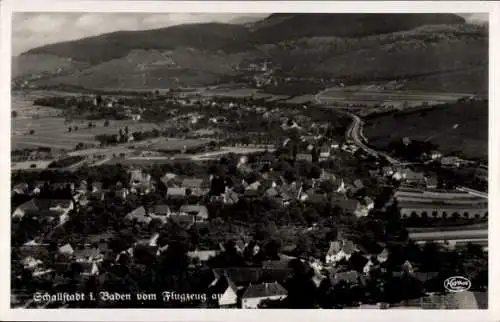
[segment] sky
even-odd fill
[[[245,19],[249,18],[257,20],[269,14],[265,14],[203,13],[180,13],[162,14],[140,13],[15,13],[13,17],[12,32],[12,55],[16,56],[32,48],[48,44],[64,41],[73,40],[119,30],[142,30],[159,28],[186,23],[217,22],[227,23],[232,22],[236,19]],[[487,22],[487,14],[460,14],[471,23]]]

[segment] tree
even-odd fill
[[[97,105],[100,106],[102,104],[103,100],[101,95],[97,95],[96,100]]]

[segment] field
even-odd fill
[[[66,125],[63,117],[57,116],[57,110],[48,108],[39,108],[32,106],[31,102],[34,97],[33,95],[25,96],[15,95],[12,101],[12,110],[18,112],[18,116],[11,119],[11,149],[18,149],[38,147],[48,147],[56,149],[74,149],[78,143],[98,146],[98,142],[93,138],[97,135],[102,134],[117,134],[119,129],[128,126],[130,132],[150,130],[158,126],[148,123],[141,123],[130,120],[115,121],[111,121],[108,127],[103,126],[104,121],[92,121],[97,127],[88,130],[88,121],[79,120]],[[78,131],[74,132],[68,133],[68,126],[78,126]],[[39,118],[34,118],[35,114]],[[28,133],[33,130],[33,134]]]
[[[323,91],[317,98],[325,103],[334,102],[349,104],[359,104],[372,105],[379,104],[392,105],[399,108],[421,105],[425,103],[431,105],[443,103],[454,102],[458,99],[471,94],[459,93],[435,93],[424,91],[408,91],[384,90],[374,85],[370,86],[359,86],[332,88]]]
[[[45,117],[47,118],[33,119],[28,118],[20,119],[12,119],[11,126],[12,124],[11,149],[31,148],[37,146],[48,147],[58,149],[72,149],[79,143],[97,146],[100,144],[93,138],[97,135],[102,134],[117,134],[119,129],[128,126],[130,132],[150,130],[158,126],[148,123],[140,123],[129,120],[121,121],[111,121],[108,127],[103,127],[103,121],[93,121],[97,126],[96,128],[88,129],[88,121],[73,122],[69,124],[64,124],[64,118],[60,117]],[[78,126],[79,128],[77,132],[68,133],[68,126]],[[35,133],[31,135],[28,133],[31,129]]]
[[[379,116],[367,120],[364,126],[364,134],[368,139],[370,145],[379,149],[386,149],[389,143],[400,140],[406,136],[413,140],[424,141],[430,141],[438,146],[438,150],[445,154],[456,152],[469,159],[488,160],[488,105],[483,102],[478,102],[459,105],[455,104],[439,107],[424,111],[392,113],[387,115]]]

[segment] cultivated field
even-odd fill
[[[326,103],[331,102],[336,102],[350,104],[360,104],[373,105],[377,104],[392,105],[398,109],[407,105],[408,107],[420,105],[426,103],[430,105],[442,103],[454,102],[458,99],[470,95],[463,93],[435,93],[424,91],[407,91],[385,90],[375,86],[354,86],[348,87],[331,88],[324,91],[317,98]]]
[[[371,146],[378,149],[385,149],[392,142],[400,141],[404,137],[408,137],[413,140],[428,141],[437,145],[440,152],[447,154],[458,152],[466,158],[487,160],[488,156],[488,105],[480,102],[475,104],[432,108],[431,110],[400,113],[395,113],[375,117],[368,120],[364,125],[364,134],[368,139]]]
[[[80,120],[65,124],[64,118],[57,116],[59,111],[49,108],[38,108],[32,105],[33,95],[23,96],[17,95],[12,98],[12,110],[18,112],[18,116],[11,119],[11,149],[18,149],[38,147],[48,147],[56,149],[73,149],[79,143],[90,145],[98,145],[94,138],[98,134],[117,134],[119,129],[128,126],[129,132],[150,130],[159,126],[148,123],[142,123],[130,120],[125,120],[117,121],[111,120],[109,127],[104,127],[104,120],[91,121],[96,124],[96,128],[89,129],[88,126],[89,121]],[[68,126],[74,127],[78,125],[79,131],[68,133]],[[29,134],[32,129],[34,134]]]

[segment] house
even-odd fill
[[[348,260],[355,251],[355,246],[353,242],[349,240],[337,240],[339,241],[334,241],[330,243],[330,247],[326,255],[325,260],[326,265],[334,265],[343,259]]]
[[[166,198],[168,199],[169,198],[175,199],[182,198],[186,197],[187,193],[187,192],[186,188],[182,187],[171,187],[167,188]]]
[[[52,269],[46,268],[42,266],[44,265],[39,265],[32,270],[32,277],[37,278],[39,278],[45,276],[54,272],[54,270]],[[53,277],[53,276],[54,275],[50,276]]]
[[[312,154],[308,153],[298,153],[296,156],[296,160],[299,161],[311,162],[313,161]]]
[[[167,173],[159,179],[167,188],[173,180],[177,178],[177,175],[173,173]]]
[[[302,200],[310,204],[320,204],[327,203],[328,199],[326,194],[316,193],[310,189],[309,190],[302,194],[301,199]]]
[[[171,213],[171,211],[168,205],[162,204],[158,205],[155,205],[150,211],[150,215],[153,216],[153,215],[159,217],[168,217]]]
[[[261,185],[260,181],[256,181],[250,184],[246,187],[246,190],[255,190],[255,191],[259,190],[259,189]]]
[[[356,179],[353,183],[354,186],[356,191],[364,188],[364,184],[363,183],[360,179]]]
[[[357,285],[363,285],[365,281],[363,277],[356,271],[350,270],[352,271],[342,272],[336,272],[330,276],[332,285],[335,285],[341,282],[345,282],[349,284],[354,286]]]
[[[442,157],[442,153],[438,151],[434,150],[430,152],[430,156],[429,154],[431,160],[436,160]]]
[[[180,207],[179,211],[180,213],[184,213],[190,215],[194,217],[195,222],[202,222],[208,220],[208,210],[205,206],[199,205],[184,205]]]
[[[91,276],[95,276],[99,274],[99,270],[98,266],[96,262],[83,262],[81,263],[82,269],[81,275],[87,277]]]
[[[436,189],[438,185],[438,179],[436,177],[432,176],[430,177],[425,177],[425,180],[426,188],[431,189]]]
[[[18,194],[27,194],[29,191],[29,185],[26,183],[18,183],[20,184],[16,184],[12,189],[12,192]]]
[[[321,171],[321,174],[318,180],[318,181],[323,182],[331,182],[333,183],[337,181],[337,179],[335,175],[333,173],[325,171],[323,168]]]
[[[152,219],[150,220],[156,219],[160,220],[162,223],[166,223],[168,218],[171,214],[170,208],[166,205],[155,205],[154,207],[150,208],[148,214],[146,215]]]
[[[118,189],[114,192],[115,198],[123,200],[126,200],[129,194],[129,193],[128,189],[124,188],[119,188],[121,189]]]
[[[101,253],[100,249],[96,248],[82,248],[84,249],[79,249],[75,251],[74,251],[73,255],[77,263],[91,263],[95,262],[96,263],[101,262],[104,258],[103,254]]]
[[[49,216],[54,218],[58,218],[59,224],[63,224],[65,222],[69,219],[69,212],[74,209],[75,206],[73,200],[69,199],[48,199],[34,198],[17,207],[14,211],[12,215],[13,218],[23,218],[26,214],[39,215]]]
[[[145,185],[149,185],[151,180],[151,175],[143,172],[143,171],[139,169],[136,169],[131,171],[130,176],[130,186],[132,187],[136,187]]]
[[[285,205],[294,200],[296,200],[299,198],[300,194],[299,195],[300,189],[295,181],[292,183],[288,185],[283,185],[281,189],[281,196]]]
[[[169,217],[170,220],[178,225],[187,229],[188,228],[195,224],[195,217],[186,213],[172,213]]]
[[[450,156],[446,157],[442,157],[440,160],[441,165],[445,167],[459,167],[463,162],[463,160],[458,157],[454,156]]]
[[[184,178],[182,181],[181,186],[182,188],[189,189],[193,195],[200,196],[204,195],[208,193],[210,189],[210,180],[208,180],[197,178]]]
[[[367,196],[363,198],[363,201],[364,205],[368,211],[373,209],[375,204],[373,200],[369,197]]]
[[[126,215],[125,220],[129,222],[135,222],[147,225],[151,222],[152,218],[147,214],[145,209],[144,206],[140,206]]]
[[[49,245],[45,243],[40,242],[40,240],[32,240],[24,244],[19,248],[20,256],[25,258],[28,257],[38,258],[40,257],[45,258],[50,255],[50,253],[48,247]]]
[[[384,248],[381,253],[380,252],[377,256],[377,260],[379,263],[383,263],[386,262],[389,257],[389,252],[387,248]]]
[[[223,203],[229,205],[237,203],[239,199],[239,197],[238,193],[237,193],[231,189],[227,189],[226,187],[226,190],[223,196]]]
[[[288,293],[285,288],[276,282],[273,283],[269,283],[253,284],[248,287],[242,296],[242,309],[254,309],[258,308],[260,303],[264,300],[281,300],[287,297]]]
[[[43,264],[43,262],[42,261],[31,256],[28,256],[23,259],[21,263],[25,269],[32,270],[33,270],[37,267]]]
[[[257,199],[261,195],[260,191],[253,189],[248,189],[244,191],[243,196],[244,198],[248,199],[253,200]]]
[[[235,285],[231,279],[226,276],[222,276],[215,279],[210,286],[212,289],[216,289],[223,290],[218,294],[223,294],[218,297],[218,304],[220,308],[237,308],[239,295],[241,288]]]
[[[412,274],[414,273],[413,266],[407,259],[403,264],[402,267],[402,271],[408,273],[408,274]]]
[[[412,185],[425,185],[425,177],[423,173],[412,171],[411,169],[405,168],[400,172],[401,174],[402,180],[406,183]]]
[[[382,172],[384,176],[393,176],[395,172],[393,168],[389,166],[385,166],[382,168]]]
[[[338,142],[334,141],[333,140],[330,144],[331,148],[335,149],[339,149],[340,145]]]
[[[327,144],[323,144],[321,147],[319,152],[320,160],[325,160],[329,158],[330,158],[331,154],[331,147]]]
[[[187,253],[187,256],[192,259],[201,262],[206,262],[211,258],[217,256],[220,252],[220,250],[194,250],[196,251],[191,251]]]
[[[363,268],[363,272],[365,275],[369,275],[369,273],[370,273],[372,269],[375,265],[374,261],[371,260],[373,259],[369,259],[367,263],[365,264]]]
[[[72,256],[74,254],[74,250],[72,246],[68,243],[66,243],[66,244],[60,247],[59,246],[58,252],[61,254],[68,256]]]
[[[345,213],[354,215],[359,218],[359,217],[363,217],[368,215],[368,211],[367,207],[363,206],[358,200],[350,199],[339,199],[335,200],[332,200],[332,206],[334,207],[338,207]]]

